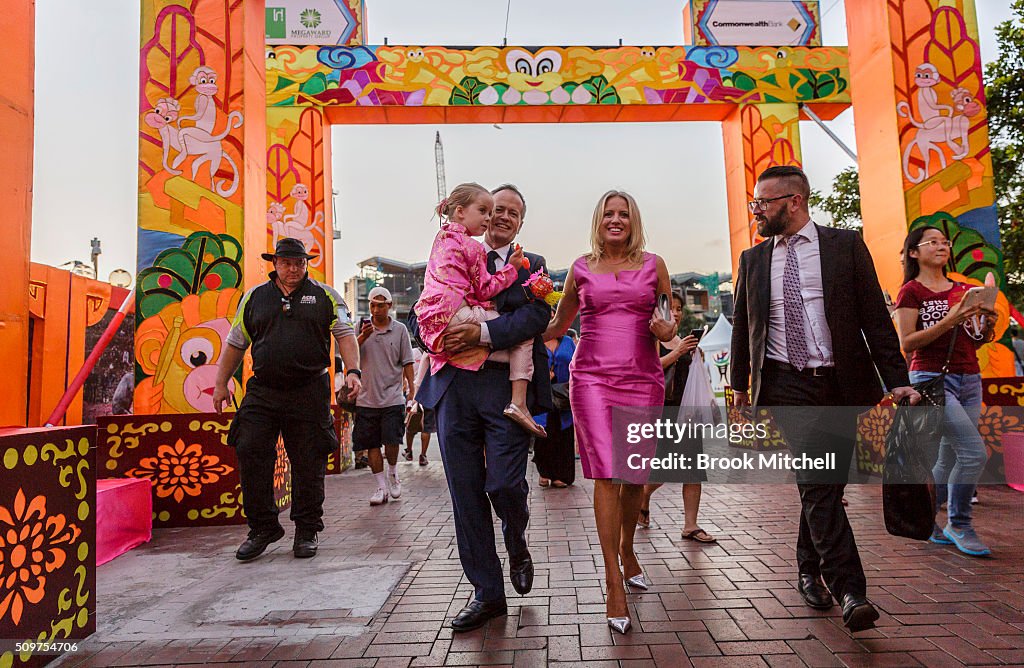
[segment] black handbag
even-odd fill
[[[913,410],[902,403],[897,406],[894,422],[886,437],[886,449],[883,467],[882,498],[884,522],[887,532],[893,535],[919,540],[928,540],[935,526],[936,500],[935,484],[931,471],[924,461],[922,455],[925,448],[922,437],[908,411]]]
[[[562,383],[553,383],[551,386],[553,405],[556,410],[561,411],[566,411],[571,410],[569,392],[569,382]]]

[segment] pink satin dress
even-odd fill
[[[642,268],[598,275],[590,271],[585,257],[578,258],[572,266],[580,304],[580,341],[570,368],[570,401],[584,476],[589,479],[618,479],[639,484],[646,482],[647,472],[632,471],[626,467],[626,454],[639,451],[643,456],[653,456],[656,444],[653,440],[631,445],[624,444],[622,428],[623,412],[619,410],[616,425],[618,433],[613,432],[613,407],[633,407],[629,421],[655,420],[660,416],[664,395],[664,378],[654,337],[648,328],[657,299],[658,280],[656,255],[645,252]]]

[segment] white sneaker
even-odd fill
[[[402,490],[401,483],[396,474],[392,474],[387,477],[388,486],[391,497],[395,499],[400,498]]]
[[[370,498],[369,502],[371,506],[375,506],[387,503],[389,499],[387,491],[382,488],[378,487],[374,494]]]

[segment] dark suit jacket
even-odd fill
[[[528,389],[528,406],[533,414],[545,413],[553,408],[551,396],[546,349],[541,336],[549,323],[551,316],[550,307],[543,301],[530,298],[522,285],[535,270],[546,269],[546,260],[541,256],[526,251],[525,255],[530,261],[530,269],[520,269],[517,281],[494,299],[496,310],[503,315],[487,322],[492,348],[496,350],[507,349],[518,343],[528,339],[534,339],[533,351],[534,373]],[[436,375],[427,373],[415,398],[426,408],[435,408],[456,374],[456,368],[447,364]]]
[[[870,254],[860,235],[853,231],[816,226],[819,238],[825,312],[831,334],[836,376],[844,406],[868,406],[876,404],[884,394],[879,382],[879,374],[888,389],[909,385],[907,368],[895,329],[886,307]],[[735,284],[735,310],[732,340],[731,384],[734,390],[751,392],[751,403],[757,405],[760,392],[760,372],[765,360],[771,292],[771,261],[774,241],[769,239],[741,253]]]

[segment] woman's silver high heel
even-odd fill
[[[627,633],[631,628],[631,621],[629,617],[609,617],[607,620],[608,626],[612,629],[621,634]]]
[[[631,619],[627,616],[622,617],[608,617],[607,620],[608,626],[612,629],[621,634],[627,633],[631,628]],[[629,590],[624,587],[624,590],[627,594]]]
[[[645,579],[645,575],[642,570],[641,573],[625,580],[626,587],[633,587],[645,591],[649,589],[650,583]]]

